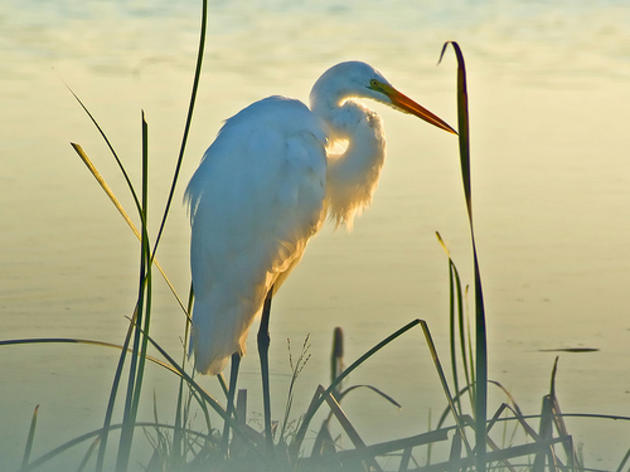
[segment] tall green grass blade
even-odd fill
[[[149,268],[153,261],[155,254],[166,220],[171,203],[180,169],[191,121],[201,69],[205,37],[207,14],[207,0],[202,0],[203,8],[201,34],[195,75],[187,119],[175,173],[165,210],[149,263]],[[111,414],[127,350],[130,340],[134,323],[131,323],[125,339],[124,348],[121,353],[109,399],[105,422],[103,430],[105,435],[102,439],[97,462],[97,472],[102,471],[104,455],[106,444],[106,436],[111,419]],[[75,94],[71,91],[92,120],[110,148],[134,196],[134,200],[142,218],[143,212],[131,183],[124,168],[107,137],[91,114]],[[135,366],[130,369],[130,375],[124,423],[125,427],[121,438],[121,445],[123,444],[122,436],[131,435],[129,427],[129,397],[129,393],[133,393]],[[144,294],[140,294],[134,315],[134,319],[142,319],[142,306]],[[125,452],[119,452],[117,463],[118,470],[126,470]],[[133,351],[137,356],[139,347],[138,338],[135,339]],[[80,151],[80,146],[73,144],[73,147],[82,158],[86,155]],[[146,220],[143,220],[143,237],[146,233]],[[102,178],[99,182],[104,189],[108,187],[103,185],[104,181]],[[144,254],[145,243],[143,240],[141,246]],[[144,273],[141,278],[141,287],[144,283]],[[123,208],[118,203],[117,207],[119,211]],[[143,253],[142,264],[146,261]],[[107,195],[114,195],[110,190]],[[86,164],[90,161],[83,159]],[[88,165],[91,171],[93,166]],[[92,172],[95,177],[98,173]],[[112,199],[115,205],[117,200]],[[126,212],[121,211],[124,217]],[[126,218],[129,224],[131,219]],[[181,301],[179,305],[183,308]]]
[[[133,435],[142,383],[144,366],[144,357],[146,353],[146,338],[148,334],[151,296],[151,288],[150,252],[147,228],[148,200],[148,131],[144,113],[142,112],[141,124],[142,130],[142,200],[140,212],[140,218],[142,222],[142,234],[140,252],[140,269],[137,308],[132,352],[123,418],[123,427],[121,431],[116,468],[117,472],[126,472],[133,439]],[[143,331],[137,328],[141,324],[145,325]]]
[[[181,144],[177,162],[171,187],[160,226],[152,252],[154,258],[166,221],[169,212],[180,171],[192,119],[202,67],[205,44],[205,40],[207,24],[207,0],[202,0],[202,11],[199,44],[190,100]],[[70,92],[78,102],[94,124],[105,141],[119,167],[130,190],[137,208],[140,212],[140,203],[134,188],[122,163],[107,136],[94,117],[80,99],[71,88],[66,85]]]
[[[204,54],[207,18],[207,0],[202,0],[202,10],[199,43],[195,71],[187,116],[180,148],[179,154],[174,173],[171,186],[162,219],[153,248],[152,257],[155,257],[158,245],[161,239],[174,194],[180,171],[193,114],[201,72]]]
[[[443,46],[438,63],[440,63],[449,44],[453,46],[458,62],[457,89],[458,119],[458,133],[460,156],[460,164],[465,197],[469,221],[472,225],[472,208],[471,185],[470,173],[469,128],[468,99],[466,85],[466,74],[463,55],[457,42],[453,41],[446,41]]]
[[[145,286],[145,307],[143,335],[141,339],[140,355],[136,382],[134,387],[133,414],[134,419],[136,418],[144,373],[144,369],[147,352],[147,348],[148,342],[146,337],[149,332],[151,316],[152,294],[152,265],[149,263],[151,255],[147,228],[148,214],[148,127],[143,110],[142,115],[142,201],[144,230],[146,234],[142,248],[146,263]]]
[[[36,427],[39,405],[37,405],[34,409],[28,433],[23,457],[22,466],[22,470],[25,470],[29,463],[31,453],[34,440],[34,436]]]
[[[110,428],[115,400],[122,375],[123,368],[133,331],[133,322],[130,322],[127,330],[115,372],[109,397],[104,420],[97,458],[96,472],[101,472],[103,471],[108,435]],[[136,305],[132,319],[137,316],[138,306]]]
[[[463,55],[457,42],[449,41],[444,44],[440,57],[441,60],[448,45],[452,45],[458,61],[457,88],[459,149],[462,178],[467,207],[473,252],[475,297],[475,368],[476,374],[475,385],[475,451],[478,458],[476,464],[477,472],[482,472],[486,470],[486,461],[485,457],[486,445],[487,397],[487,341],[485,311],[478,259],[474,234],[470,170],[470,146],[468,100],[465,65]]]

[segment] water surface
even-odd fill
[[[474,206],[489,324],[490,376],[504,383],[526,411],[536,412],[546,391],[555,354],[538,350],[562,347],[598,347],[599,353],[561,354],[557,389],[563,410],[630,415],[628,284],[630,280],[630,171],[627,127],[630,117],[630,7],[618,1],[576,2],[423,2],[422,7],[403,2],[320,2],[315,6],[276,1],[211,2],[204,73],[182,175],[184,184],[224,120],[252,101],[277,92],[305,100],[315,78],[329,66],[344,59],[362,59],[378,67],[397,87],[453,124],[456,120],[454,59],[449,55],[440,67],[435,65],[442,43],[451,38],[460,42],[469,67]],[[70,140],[81,144],[130,211],[132,204],[103,142],[64,86],[70,84],[99,119],[136,180],[139,174],[140,109],[146,110],[150,128],[152,229],[155,234],[179,146],[194,65],[199,19],[198,2],[38,1],[9,1],[0,16],[0,156],[0,207],[2,211],[0,293],[1,338],[74,336],[121,343],[135,297],[138,250],[136,241],[69,146]],[[271,363],[276,412],[282,411],[289,372],[286,338],[291,338],[294,352],[310,332],[313,356],[299,383],[298,412],[317,384],[326,382],[330,339],[335,325],[346,329],[348,362],[412,318],[427,318],[443,356],[447,355],[448,276],[446,258],[434,238],[435,229],[445,237],[466,282],[471,280],[470,252],[455,139],[414,119],[375,104],[386,123],[389,155],[372,208],[358,220],[351,235],[326,227],[311,243],[304,259],[273,302]],[[0,462],[9,470],[19,464],[32,408],[41,405],[34,455],[101,424],[117,352],[84,346],[3,347],[1,408],[5,426],[0,434]],[[434,417],[444,404],[428,354],[418,331],[377,356],[351,379],[382,387],[404,405],[399,413],[366,392],[346,402],[346,410],[368,443],[425,430],[430,409]],[[576,420],[568,422],[592,467],[616,467],[627,447],[627,425]],[[188,226],[179,185],[159,257],[182,298],[188,291]],[[156,285],[154,336],[173,352],[178,352],[184,319],[162,283]],[[145,419],[151,419],[151,396],[156,390],[162,418],[170,420],[174,379],[151,367],[146,386]],[[258,381],[253,335],[240,380],[257,398]],[[250,400],[252,416],[263,409]],[[214,379],[207,379],[208,388],[218,394]]]

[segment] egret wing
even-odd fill
[[[187,190],[192,226],[191,249],[191,268],[196,299],[193,316],[193,343],[198,371],[217,374],[234,351],[244,353],[246,335],[255,316],[259,313],[268,290],[279,285],[301,257],[308,240],[319,228],[323,220],[326,172],[325,137],[319,122],[301,102],[271,97],[247,108],[226,122],[215,141],[207,151]]]

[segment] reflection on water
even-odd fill
[[[625,300],[630,271],[629,170],[627,134],[630,68],[629,8],[622,2],[484,2],[424,2],[422,9],[398,2],[332,2],[307,7],[279,0],[272,2],[212,2],[203,80],[183,173],[186,180],[223,120],[253,100],[276,92],[305,99],[315,78],[329,65],[345,59],[364,59],[379,68],[401,89],[450,122],[455,122],[453,59],[434,65],[443,40],[457,39],[469,63],[475,212],[489,317],[491,376],[508,387],[527,411],[537,411],[546,388],[554,354],[538,352],[542,348],[596,346],[597,354],[561,354],[558,389],[563,410],[628,414],[627,360],[630,331]],[[0,16],[1,154],[0,205],[2,209],[0,297],[3,337],[74,336],[120,342],[134,300],[137,253],[136,241],[70,149],[69,141],[80,142],[130,211],[133,206],[100,138],[64,87],[65,81],[81,96],[105,128],[136,180],[139,172],[139,109],[146,109],[150,127],[152,228],[155,232],[179,144],[193,68],[199,19],[197,2],[66,2],[11,2]],[[438,228],[447,240],[465,279],[470,280],[468,244],[455,143],[451,137],[376,105],[386,124],[389,156],[373,206],[357,223],[351,236],[328,228],[312,241],[303,262],[277,296],[272,317],[272,358],[276,411],[282,411],[289,367],[285,339],[290,336],[298,346],[306,332],[312,335],[313,357],[300,381],[298,398],[308,398],[316,384],[327,380],[329,342],[335,325],[345,326],[348,361],[413,317],[426,317],[446,356],[447,265],[432,232]],[[18,465],[32,408],[41,403],[35,454],[101,424],[117,353],[79,346],[4,348],[2,352],[2,411],[6,426],[0,434],[0,455],[11,469]],[[424,430],[429,409],[440,409],[443,401],[426,352],[416,333],[380,354],[351,380],[376,384],[397,398],[406,408],[392,420],[389,407],[362,393],[347,403],[348,413],[369,442]],[[159,256],[182,297],[188,289],[188,222],[182,206],[175,205]],[[576,422],[569,424],[595,467],[612,467],[627,447],[610,425]],[[154,334],[165,346],[177,353],[183,320],[163,284],[157,283]],[[162,372],[151,370],[146,390],[148,409],[154,387],[163,418],[169,419],[174,381]],[[242,384],[255,392],[258,388],[256,349],[252,346],[243,366]],[[367,404],[372,416],[361,415]]]

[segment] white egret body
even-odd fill
[[[310,94],[310,110],[300,101],[274,96],[255,102],[227,120],[215,140],[207,150],[186,191],[192,223],[191,264],[195,300],[191,347],[194,351],[196,369],[202,373],[218,374],[233,354],[244,355],[247,334],[253,320],[260,313],[267,293],[271,290],[276,291],[301,258],[310,237],[318,231],[328,213],[338,224],[351,225],[355,214],[369,204],[376,186],[385,156],[385,142],[381,120],[377,115],[352,99],[356,97],[373,99],[417,116],[449,132],[454,132],[445,122],[394,89],[382,75],[367,64],[360,62],[344,62],[332,67],[317,80]],[[328,155],[327,149],[335,140],[348,140],[347,149],[339,156]]]

